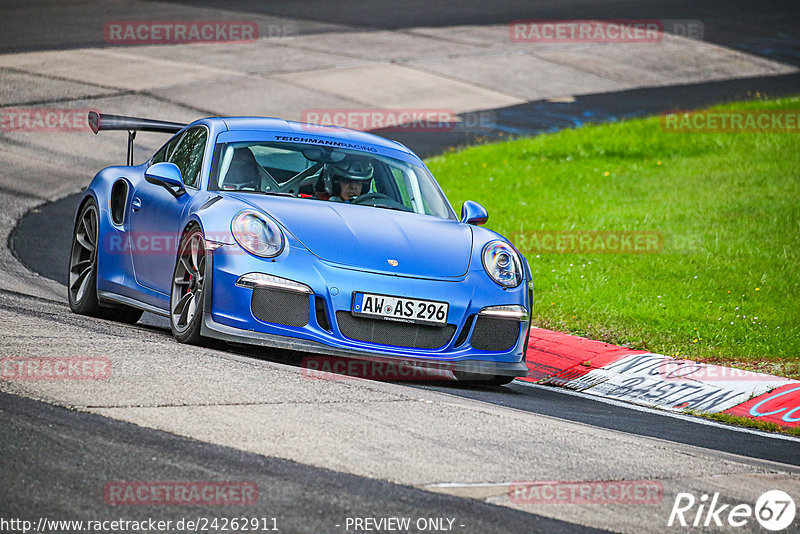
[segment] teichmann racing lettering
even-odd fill
[[[327,139],[317,139],[308,137],[292,136],[276,136],[275,139],[279,141],[283,141],[307,143],[319,144],[324,145],[370,152],[377,153],[377,149],[368,146],[355,144]]]

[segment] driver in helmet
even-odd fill
[[[374,172],[372,163],[367,158],[358,158],[350,157],[340,162],[329,164],[329,170],[331,181],[332,195],[329,200],[337,202],[350,202],[356,197],[368,191]]]

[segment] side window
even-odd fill
[[[202,166],[203,157],[207,138],[207,133],[205,127],[199,127],[188,130],[167,160],[176,164],[179,168],[185,185],[191,187],[197,187],[197,182]]]
[[[169,161],[169,156],[172,152],[184,134],[180,134],[175,136],[167,143],[153,156],[152,163],[153,164]]]

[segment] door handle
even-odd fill
[[[135,197],[132,202],[131,206],[134,213],[139,211],[141,207],[142,203],[140,198],[136,197]]]

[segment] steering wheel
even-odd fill
[[[412,211],[410,208],[395,200],[389,196],[381,193],[373,192],[355,197],[351,202],[353,204],[361,204],[366,202],[379,200],[384,202],[374,203],[372,204],[373,206],[389,208],[408,212]]]
[[[360,195],[351,200],[351,204],[360,204],[370,200],[385,199],[395,203],[393,199],[387,195],[380,193],[376,192],[373,192],[362,195]]]

